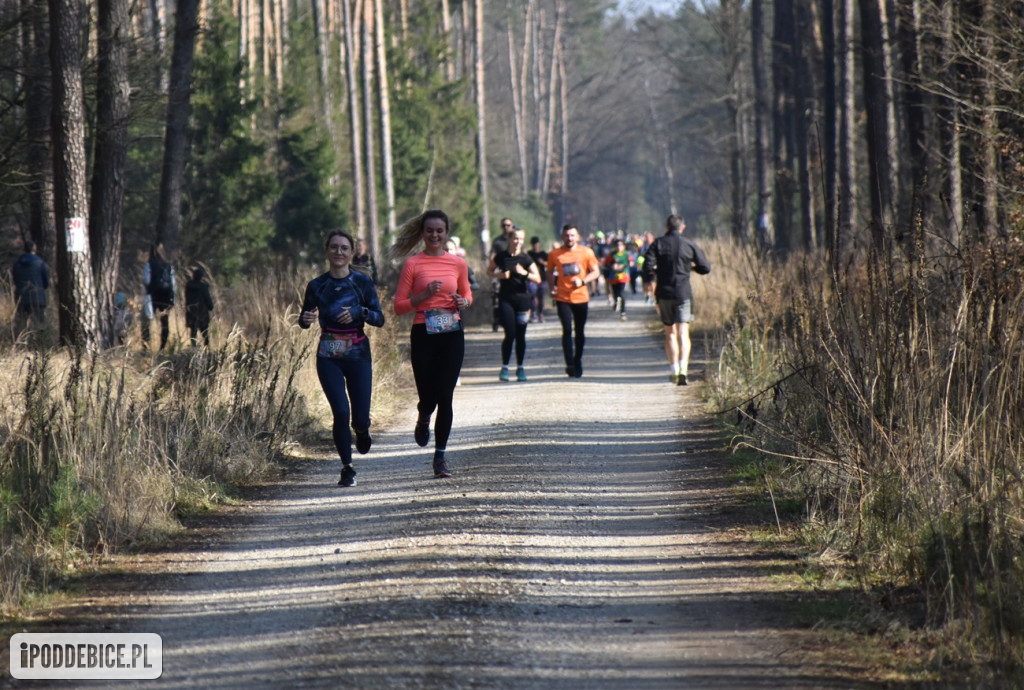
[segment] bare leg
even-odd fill
[[[678,324],[664,326],[665,332],[665,352],[670,366],[674,366],[680,360],[680,344],[678,336]]]
[[[686,375],[688,371],[688,365],[691,349],[691,342],[689,332],[689,323],[676,324],[679,330],[679,352],[680,374]]]

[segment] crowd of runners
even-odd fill
[[[548,297],[561,326],[561,346],[568,378],[582,378],[586,326],[591,299],[604,295],[621,320],[626,322],[626,293],[643,295],[645,304],[655,306],[664,329],[670,383],[687,386],[693,301],[689,275],[710,273],[710,262],[695,243],[683,235],[686,225],[680,216],[669,215],[663,235],[612,235],[597,231],[584,240],[574,223],[561,227],[561,242],[546,252],[539,237],[530,238],[508,218],[501,219],[501,231],[491,245],[486,272],[491,281],[493,330],[503,329],[498,380],[508,383],[514,353],[516,381],[526,382],[527,325],[544,321]],[[412,437],[421,448],[429,445],[433,418],[433,477],[452,477],[445,452],[454,421],[453,400],[465,353],[462,311],[470,307],[479,286],[450,231],[449,217],[441,210],[429,210],[407,221],[396,232],[392,255],[404,260],[394,298],[394,314],[414,314],[410,334],[410,359],[418,394],[417,415]],[[382,326],[385,319],[370,270],[353,262],[359,243],[344,230],[330,230],[325,245],[328,270],[308,283],[298,321],[303,329],[319,321],[320,339],[316,357],[317,374],[333,415],[333,439],[343,466],[338,484],[347,488],[356,484],[352,458],[353,432],[357,452],[367,454],[372,444],[369,413],[372,388],[372,364],[365,326]]]

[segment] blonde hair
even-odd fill
[[[394,242],[390,250],[392,255],[397,258],[406,257],[416,249],[422,240],[423,227],[426,220],[437,218],[444,220],[446,232],[450,237],[450,222],[448,216],[441,210],[434,209],[425,211],[418,215],[406,221],[396,229]]]

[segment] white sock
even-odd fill
[[[672,366],[672,374],[677,376],[680,372],[680,368],[678,363],[674,363]]]

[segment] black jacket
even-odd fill
[[[693,300],[690,282],[690,274],[691,270],[699,274],[708,274],[711,269],[710,263],[694,242],[672,230],[654,241],[644,254],[645,267],[653,270],[656,276],[656,295],[659,299],[684,300]]]
[[[25,253],[15,261],[12,270],[12,276],[15,289],[15,298],[17,302],[34,306],[45,306],[47,302],[47,290],[49,286],[49,275],[45,264],[39,256],[33,253]]]

